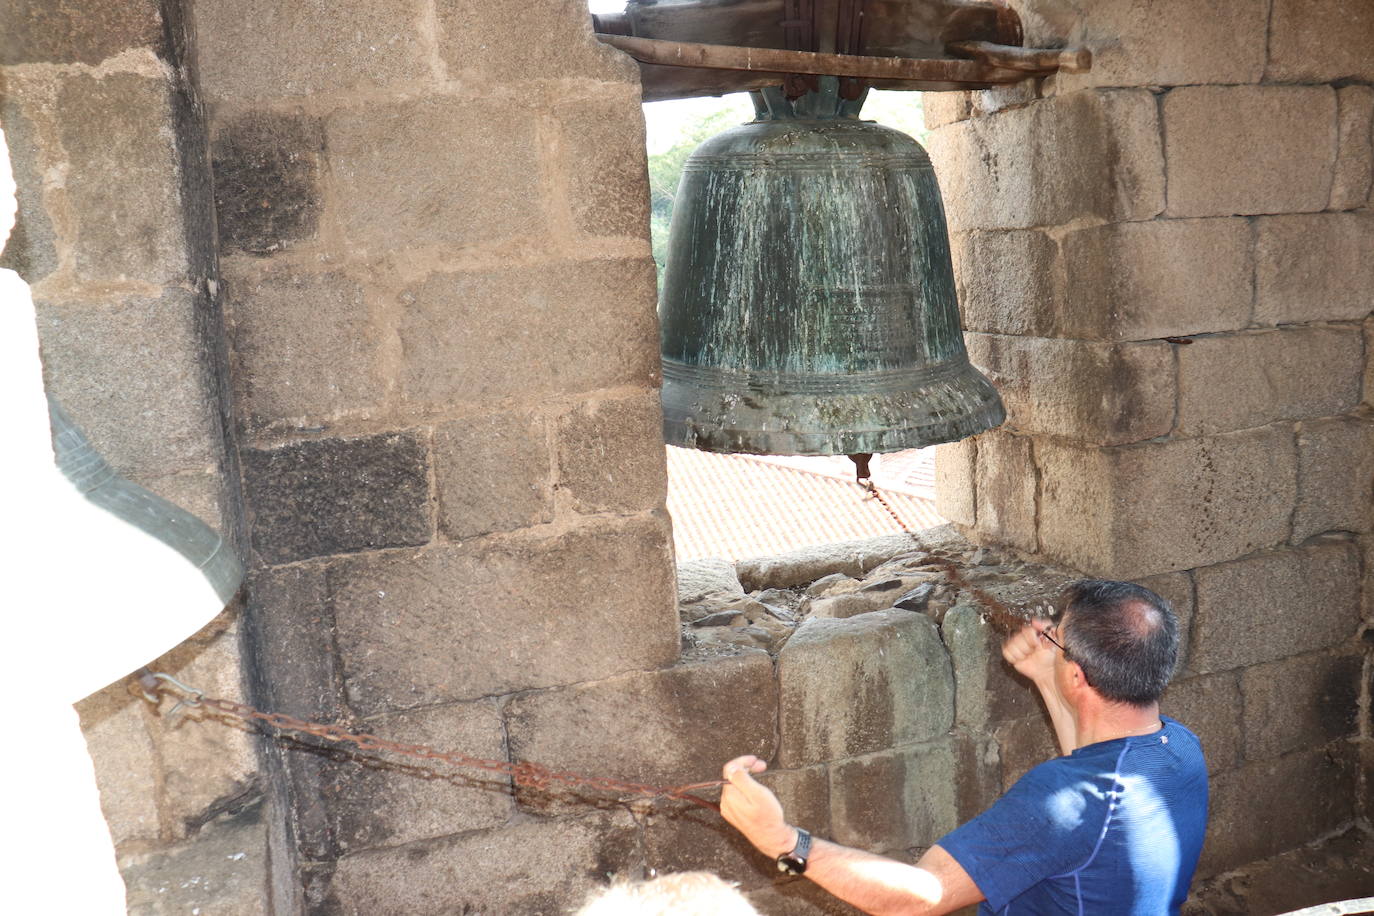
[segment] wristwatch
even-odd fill
[[[779,871],[791,875],[801,875],[805,872],[812,843],[812,836],[805,830],[797,827],[797,843],[791,852],[779,855],[775,860]]]

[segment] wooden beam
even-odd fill
[[[1085,72],[1091,69],[1092,55],[1088,49],[1034,49],[1001,45],[983,41],[957,41],[946,44],[948,50],[965,55],[990,66],[1042,74],[1052,73],[1060,70],[1071,73]]]
[[[597,34],[598,39],[627,53],[640,63],[689,68],[778,73],[800,73],[868,79],[960,84],[990,84],[1018,82],[1027,78],[1026,71],[987,65],[977,61],[948,59],[915,59],[892,57],[872,57],[785,50],[678,42],[617,35]]]

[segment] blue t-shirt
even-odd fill
[[[1163,716],[1164,729],[1151,734],[1096,743],[1034,767],[986,812],[937,841],[958,862],[986,897],[979,914],[1130,914],[1134,916],[1177,914],[1186,897],[1203,842],[1207,817],[1208,789],[1206,768],[1198,738],[1178,722]]]

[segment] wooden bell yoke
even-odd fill
[[[623,13],[592,16],[597,38],[629,54],[640,64],[644,101],[718,95],[781,85],[791,99],[816,88],[818,76],[839,76],[841,96],[857,99],[864,89],[936,91],[986,89],[1062,71],[1081,72],[1091,67],[1091,53],[1085,49],[1025,49],[1020,19],[1014,11],[998,0],[629,0]]]

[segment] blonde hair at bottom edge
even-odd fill
[[[735,886],[708,872],[698,871],[662,875],[650,880],[640,882],[616,881],[609,887],[594,893],[585,905],[577,911],[576,916],[682,916],[759,916],[758,912],[745,898]]]

